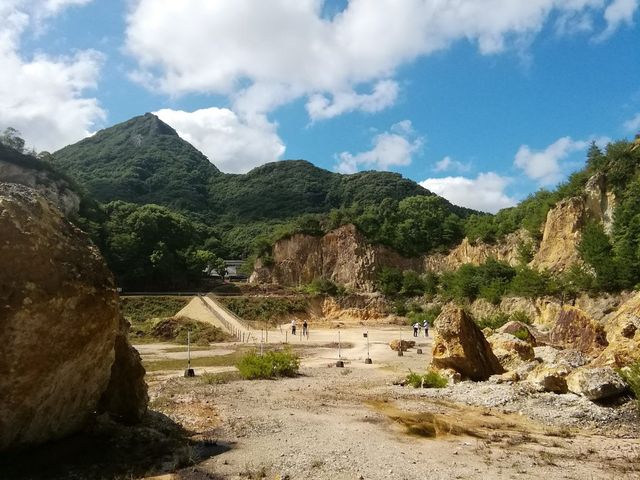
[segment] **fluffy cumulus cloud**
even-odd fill
[[[53,150],[83,138],[105,117],[97,99],[85,96],[86,91],[96,87],[103,56],[95,51],[79,51],[70,56],[52,57],[41,54],[26,59],[20,52],[20,40],[30,27],[38,27],[49,18],[68,6],[85,4],[87,0],[5,0],[0,2],[0,18],[4,19],[0,26],[0,111],[0,130],[10,126],[20,131],[30,147],[40,150]]]
[[[397,69],[419,57],[448,48],[452,43],[463,40],[474,43],[482,54],[496,54],[510,48],[520,48],[537,35],[550,17],[560,18],[558,29],[571,32],[588,30],[594,18],[605,19],[607,35],[632,20],[638,0],[459,0],[452,2],[437,0],[350,0],[342,11],[330,17],[323,16],[324,0],[217,1],[203,0],[180,2],[173,0],[138,0],[127,17],[126,48],[139,65],[132,77],[151,88],[177,95],[192,92],[203,92],[229,95],[237,112],[266,113],[283,104],[302,97],[307,99],[307,110],[313,121],[356,110],[374,112],[392,105],[398,97],[398,85],[393,79]]]
[[[589,142],[585,141],[575,141],[568,137],[562,137],[543,150],[537,151],[532,151],[528,145],[522,145],[516,154],[514,164],[517,167],[523,170],[528,177],[536,181],[542,185],[551,185],[560,181],[563,175],[561,162],[575,152],[583,150],[588,146]]]
[[[419,183],[425,188],[445,198],[454,204],[487,212],[494,213],[503,208],[514,206],[518,202],[513,198],[508,196],[504,191],[510,182],[509,178],[498,175],[492,172],[478,174],[476,178],[459,177],[431,178]]]
[[[200,150],[221,170],[228,173],[244,173],[257,166],[264,163],[278,160],[285,151],[285,147],[276,132],[277,125],[269,122],[264,116],[255,116],[248,118],[241,118],[232,111],[225,108],[208,108],[190,112],[177,110],[163,109],[153,113],[176,130],[180,136]]]
[[[377,135],[373,138],[371,150],[354,154],[345,151],[335,156],[337,161],[335,168],[337,172],[351,174],[363,169],[387,170],[393,167],[411,165],[413,155],[419,151],[423,144],[423,139],[416,135],[409,120],[405,120],[392,126],[390,130]]]

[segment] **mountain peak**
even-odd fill
[[[175,130],[150,112],[98,132],[94,135],[53,153],[53,162],[81,184],[85,185],[90,193],[99,201],[123,200],[134,203],[153,203],[166,205],[176,209],[203,211],[208,209],[207,189],[210,179],[220,174],[219,170],[198,150],[179,136]]]

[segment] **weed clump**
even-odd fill
[[[406,383],[411,386],[415,388],[443,388],[447,386],[448,382],[446,378],[435,371],[430,371],[423,375],[413,372],[409,373],[406,378]]]
[[[250,351],[242,357],[236,365],[242,378],[247,379],[268,379],[282,377],[293,377],[297,375],[299,368],[299,357],[290,351],[270,351],[260,355],[255,351]]]
[[[637,406],[640,410],[640,362],[636,362],[628,366],[623,368],[619,370],[620,374],[629,386],[636,398]]]

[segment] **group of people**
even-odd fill
[[[306,319],[305,319],[302,325],[302,335],[306,337],[308,337],[308,324]],[[294,337],[296,335],[297,327],[297,323],[295,319],[294,318],[291,322],[291,332]]]
[[[429,323],[425,319],[422,325],[418,322],[417,322],[413,324],[413,334],[414,338],[419,336],[420,329],[423,328],[425,337],[429,337]]]

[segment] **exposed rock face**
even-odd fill
[[[566,380],[569,391],[583,396],[593,401],[617,396],[623,393],[627,390],[627,386],[623,379],[610,367],[598,368],[587,368],[583,367],[575,370],[568,375]]]
[[[535,359],[534,350],[531,344],[508,333],[496,333],[487,338],[493,352],[499,361],[502,367],[506,370],[514,370],[522,364]]]
[[[484,336],[475,323],[463,310],[452,305],[448,305],[437,318],[434,325],[435,329],[432,364],[434,367],[443,369],[450,368],[458,372],[464,377],[473,380],[487,380],[492,374],[502,373],[503,369]]]
[[[369,245],[354,225],[345,225],[321,237],[298,234],[279,241],[273,246],[273,265],[266,265],[260,260],[256,262],[256,268],[250,279],[251,283],[274,283],[284,285],[299,285],[308,283],[317,278],[325,278],[348,287],[365,291],[373,291],[377,274],[382,267],[391,266],[402,269],[422,270],[422,263],[420,259],[408,259],[382,246]]]
[[[491,244],[480,242],[473,244],[465,237],[461,243],[447,254],[435,254],[424,257],[424,269],[439,272],[454,270],[466,263],[478,265],[484,263],[489,257],[515,265],[518,263],[518,247],[522,241],[530,241],[530,235],[524,230],[520,230],[508,235],[500,242]]]
[[[384,318],[388,316],[387,308],[388,308],[383,296],[374,294],[363,294],[359,295],[348,295],[340,297],[326,297],[322,299],[322,303],[320,309],[320,314],[321,318],[328,320],[361,321],[362,322]]]
[[[579,260],[577,246],[581,238],[581,229],[584,223],[585,213],[584,200],[579,197],[562,199],[557,205],[548,212],[541,244],[531,263],[534,268],[561,271]]]
[[[616,205],[616,199],[614,193],[607,188],[606,176],[600,172],[590,178],[585,186],[585,206],[586,210],[591,217],[600,221],[603,225],[605,232],[609,234],[612,232],[613,224],[613,216]]]
[[[578,308],[570,307],[564,307],[560,312],[554,326],[551,331],[549,337],[550,344],[565,348],[574,349],[593,357],[597,356],[607,346],[607,342],[604,329],[602,325],[594,321]]]
[[[53,180],[46,171],[40,171],[22,166],[2,160],[2,151],[0,148],[0,182],[12,183],[16,183],[31,187],[38,191],[42,195],[50,201],[68,217],[77,215],[80,207],[80,198],[69,186],[64,180]]]
[[[32,189],[17,184],[0,184],[0,318],[0,337],[2,341],[0,366],[0,450],[38,443],[62,437],[79,429],[96,408],[112,377],[112,366],[116,357],[129,361],[133,358],[123,352],[128,343],[122,336],[115,347],[117,338],[121,331],[119,306],[112,276],[99,253],[86,236],[66,220],[60,212]],[[131,382],[138,391],[145,388],[139,377]],[[121,386],[121,395],[132,396],[131,389]],[[139,410],[146,408],[146,396],[140,400]]]
[[[640,294],[636,294],[621,306],[612,316],[606,324],[606,334],[608,345],[595,360],[592,364],[602,366],[607,365],[617,367],[623,367],[635,362],[640,361]]]

